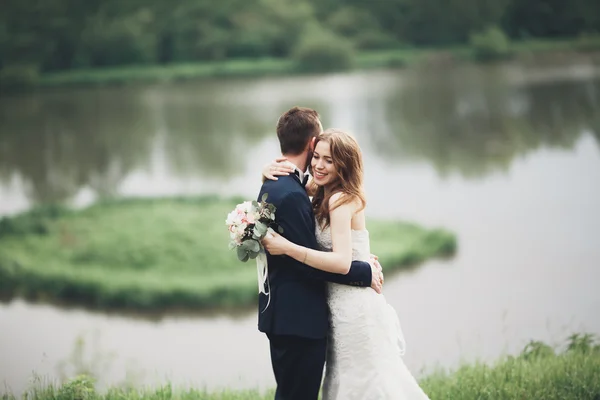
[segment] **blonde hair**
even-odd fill
[[[343,131],[336,129],[327,129],[316,138],[315,148],[318,142],[322,141],[329,142],[331,157],[336,170],[336,178],[331,183],[327,195],[323,186],[318,187],[312,201],[313,208],[315,216],[319,224],[324,228],[330,224],[330,212],[342,205],[354,202],[358,200],[362,206],[356,211],[358,212],[364,209],[366,205],[366,200],[363,189],[363,167],[362,154],[358,143],[353,136]],[[329,205],[331,197],[338,192],[344,194],[330,207]],[[313,175],[312,166],[309,166],[310,172]]]

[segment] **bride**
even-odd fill
[[[404,400],[421,400],[428,399],[401,359],[406,347],[396,312],[386,301],[384,296],[368,288],[328,283],[328,301],[331,323],[323,391],[323,400]],[[315,141],[313,156],[309,168],[313,180],[306,185],[309,195],[313,196],[312,203],[316,221],[316,236],[322,252],[297,245],[277,234],[263,240],[264,246],[271,255],[287,255],[314,268],[333,273],[346,274],[351,260],[369,260],[370,254],[369,232],[366,227],[365,216],[366,201],[363,190],[363,168],[361,152],[357,142],[352,136],[340,130],[328,129],[320,134]],[[269,172],[275,170],[286,171],[284,159],[278,159],[262,173],[266,178],[273,179],[286,172]]]

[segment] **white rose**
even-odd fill
[[[258,219],[258,217],[256,213],[252,212],[247,215],[247,220],[249,224],[254,224]]]
[[[237,215],[237,211],[234,210],[227,215],[226,224],[226,225],[230,226],[234,224],[235,221],[238,214]]]

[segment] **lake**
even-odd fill
[[[519,352],[531,338],[560,345],[570,332],[600,332],[600,65],[579,61],[568,64],[529,64],[474,65],[292,77],[216,80],[105,88],[59,89],[0,97],[0,215],[9,215],[42,203],[59,202],[81,207],[107,196],[160,196],[216,193],[254,198],[259,188],[261,167],[279,154],[274,129],[278,116],[293,105],[311,106],[320,112],[325,126],[348,130],[356,136],[364,152],[369,217],[410,220],[429,227],[444,227],[458,234],[458,253],[450,260],[433,260],[410,271],[386,277],[385,296],[398,311],[408,346],[405,362],[418,377],[436,367],[451,368],[472,360],[493,361],[503,354]],[[266,338],[256,330],[256,312],[173,315],[150,318],[94,312],[11,299],[0,304],[0,381],[17,394],[23,390],[35,373],[52,379],[75,364],[99,372],[102,384],[173,382],[179,386],[248,388],[274,386]],[[73,354],[78,338],[83,338],[83,353]]]

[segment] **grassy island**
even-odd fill
[[[226,214],[244,199],[209,197],[194,198],[125,199],[101,202],[81,210],[70,210],[64,207],[46,206],[0,220],[0,294],[5,297],[17,296],[32,300],[79,305],[95,309],[140,311],[185,310],[191,311],[206,308],[230,308],[254,305],[257,296],[255,262],[242,263],[238,261],[235,252],[228,250],[229,237],[225,224]],[[372,220],[367,223],[371,232],[372,252],[378,255],[387,272],[412,267],[431,257],[453,254],[456,246],[455,236],[444,230],[430,230],[405,222]]]

